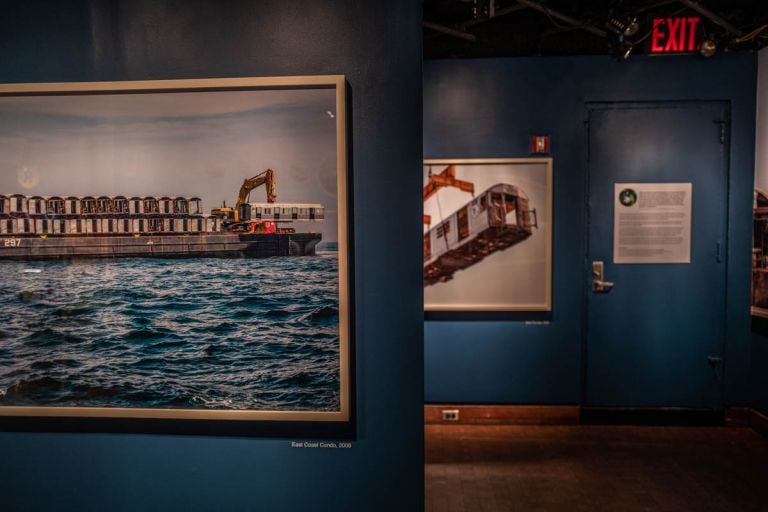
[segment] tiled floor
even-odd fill
[[[426,430],[426,508],[427,512],[556,511],[697,511],[768,511],[768,439],[749,429],[726,427],[527,426],[427,425]]]

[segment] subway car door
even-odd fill
[[[714,102],[588,104],[588,250],[585,273],[587,303],[586,350],[583,401],[585,408],[597,410],[626,409],[650,410],[668,408],[709,412],[722,410],[722,373],[725,336],[725,325],[729,104]],[[689,262],[682,256],[687,249]]]

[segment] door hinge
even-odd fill
[[[721,380],[722,376],[722,369],[723,359],[720,357],[712,356],[708,356],[707,360],[713,372],[713,375],[716,380]]]
[[[726,140],[727,121],[717,120],[716,120],[712,122],[719,125],[719,140],[720,144],[725,144]]]

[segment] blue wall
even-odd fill
[[[274,0],[218,2],[214,0],[63,0],[5,2],[0,24],[0,82],[116,80],[238,76],[346,74],[350,87],[351,171],[353,176],[356,319],[355,339],[357,439],[350,450],[290,449],[289,440],[145,435],[0,433],[0,507],[3,511],[62,510],[205,510],[419,510],[423,505],[423,428],[421,234],[417,220],[421,214],[421,3],[406,0],[392,1],[325,0],[293,2]],[[379,214],[383,199],[397,216]]]
[[[426,321],[425,326],[425,392],[427,402],[580,404],[582,388],[582,351],[585,239],[585,101],[730,100],[732,117],[730,166],[726,367],[725,372],[725,404],[730,405],[750,404],[750,361],[752,349],[749,321],[752,189],[753,183],[756,60],[754,54],[719,55],[709,60],[698,57],[632,57],[628,62],[616,62],[606,57],[542,58],[424,62],[424,158],[460,157],[465,158],[528,156],[530,135],[551,134],[554,163],[553,306],[550,324],[525,321],[526,317]]]

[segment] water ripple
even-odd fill
[[[337,259],[334,252],[310,258],[158,260],[141,259],[71,262],[0,262],[0,405],[24,405],[296,410],[338,410],[339,394]],[[41,272],[23,272],[30,268]]]

